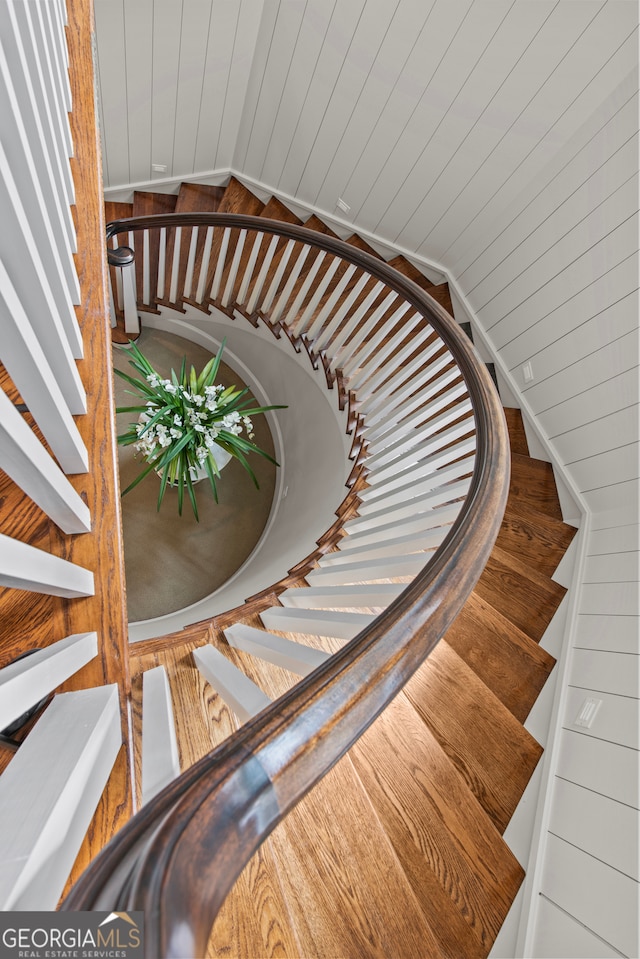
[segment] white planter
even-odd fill
[[[212,453],[216,462],[219,472],[229,463],[232,458],[231,454],[218,445],[214,443],[211,448]],[[205,465],[198,467],[190,467],[190,475],[193,483],[197,483],[208,477]],[[162,471],[155,470],[160,477],[162,475]],[[172,486],[177,485],[170,482],[166,485]]]

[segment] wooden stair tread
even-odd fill
[[[137,297],[137,308],[142,311],[157,313],[158,262],[160,245],[160,230],[149,230],[148,238],[149,248],[149,295],[147,303],[143,298],[144,292],[144,267],[143,258],[137,254],[135,261]],[[135,191],[134,195],[132,215],[136,217],[141,216],[170,214],[175,211],[178,197],[174,194],[159,193],[140,191]],[[168,230],[167,247],[173,251],[173,230]],[[142,242],[142,231],[135,231],[134,238],[136,245]],[[171,258],[166,261],[171,263]]]
[[[497,609],[520,629],[537,642],[539,642],[566,592],[565,588],[538,572],[514,555],[494,546],[491,556],[475,588],[477,594]]]
[[[283,222],[298,225],[302,225],[302,220],[278,199],[272,196],[261,210],[258,215],[267,219],[279,220]],[[249,262],[254,244],[254,237],[249,235],[242,252],[236,280],[234,284],[232,299],[237,299],[242,282],[242,278]],[[277,243],[276,248],[263,285],[263,290],[268,290],[286,249],[290,241],[282,237]],[[262,242],[253,270],[253,278],[258,276],[272,240],[271,236],[267,236]],[[289,263],[293,263],[298,252],[302,245],[297,243]],[[278,293],[287,281],[286,270],[278,289]]]
[[[110,201],[105,201],[104,204],[106,223],[121,219],[132,217],[133,203],[126,203]]]
[[[264,208],[264,203],[238,180],[232,176],[217,209],[219,213],[231,213],[258,216]],[[205,302],[216,303],[215,299],[211,297],[211,290],[215,275],[215,267],[222,242],[223,230],[215,230],[205,286]],[[232,229],[227,251],[225,274],[228,272],[238,240],[239,234],[238,229]],[[224,290],[224,280],[221,284],[221,289]]]
[[[354,234],[348,238],[346,242],[357,249],[370,255],[379,260],[383,260],[380,254],[361,237],[357,234]]]
[[[528,563],[539,572],[549,576],[552,575],[578,530],[553,517],[533,508],[511,496],[508,502],[496,545],[505,551]]]
[[[486,956],[506,916],[524,875],[523,870],[438,743],[404,695],[400,694],[353,747],[349,754],[420,903],[431,923],[444,955]]]
[[[553,469],[550,463],[512,452],[511,461],[511,475],[509,496],[526,503],[530,506],[557,519],[562,520],[562,513],[558,496]]]
[[[452,317],[454,314],[450,293],[448,283],[445,283],[428,288],[428,292]]]
[[[520,409],[509,407],[504,407],[504,413],[509,433],[511,449],[512,453],[517,453],[528,457],[529,451],[522,415]]]
[[[407,683],[404,692],[463,777],[478,801],[500,832],[504,832],[543,750],[517,720],[446,642],[442,639],[428,659]]]
[[[132,216],[136,217],[152,215],[161,215],[173,213],[175,211],[177,202],[177,194],[158,193],[145,191],[135,191],[132,207]]]
[[[192,212],[217,212],[224,196],[225,188],[221,186],[212,186],[190,183],[182,183],[179,196],[177,209]],[[181,302],[187,301],[193,302],[197,293],[198,283],[202,266],[207,234],[207,228],[201,227],[198,231],[190,294],[184,296]],[[187,258],[185,257],[184,273],[186,277],[186,266]],[[183,267],[181,262],[181,276]]]
[[[297,225],[302,225],[302,220],[292,211],[276,197],[271,197],[264,206],[259,215],[263,217]]]
[[[364,956],[409,959],[421,955],[437,958],[444,956],[391,845],[347,756],[305,797],[272,834],[271,843],[302,956],[360,958]]]
[[[225,192],[225,187],[188,182],[183,182],[180,187],[174,211],[183,213],[192,212],[196,213],[205,212],[217,212]]]
[[[224,901],[211,931],[206,953],[207,959],[229,959],[233,957],[277,957],[281,959],[298,959],[302,954],[279,878],[279,868],[272,851],[271,839],[267,839],[258,850],[243,870],[230,893]]]
[[[498,611],[474,592],[468,599],[460,614],[446,633],[446,641],[519,721],[524,722],[555,663],[554,659],[535,642]]]
[[[425,290],[430,291],[436,286],[416,267],[403,255],[398,255],[388,261],[388,265],[392,267]]]

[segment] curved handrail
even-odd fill
[[[503,412],[489,376],[457,325],[426,292],[384,262],[335,238],[278,221],[232,214],[174,214],[115,221],[107,226],[108,239],[123,231],[180,226],[225,226],[277,234],[327,251],[361,267],[405,298],[427,319],[451,351],[465,381],[474,411],[477,437],[475,466],[467,497],[444,542],[416,578],[379,617],[327,661],[174,781],[137,814],[98,856],[64,902],[64,909],[144,910],[146,926],[146,950],[148,957],[203,955],[214,917],[246,862],[282,818],[325,775],[375,719],[427,657],[456,616],[480,576],[497,535],[506,502],[509,475],[507,435]]]

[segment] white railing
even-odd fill
[[[86,532],[90,527],[89,511],[64,474],[86,472],[87,452],[73,417],[86,411],[85,394],[75,361],[82,356],[82,342],[74,306],[80,300],[79,285],[73,258],[75,240],[70,205],[75,199],[69,160],[73,150],[68,115],[71,101],[61,4],[30,4],[6,0],[0,22],[0,109],[3,119],[0,135],[0,219],[2,223],[0,278],[0,307],[2,311],[1,363],[48,445],[50,453],[4,391],[0,390],[0,452],[2,469],[65,533]],[[28,544],[3,541],[0,585],[47,591],[64,588],[66,575],[70,594],[91,592],[90,578],[69,563],[45,559]]]
[[[38,594],[31,607],[30,593],[63,597],[70,602],[95,595],[94,571],[32,544],[29,539],[34,528],[47,529],[39,511],[51,520],[52,537],[68,547],[68,537],[91,531],[91,511],[67,476],[89,472],[89,455],[74,417],[87,412],[86,396],[76,363],[84,354],[76,308],[82,297],[75,263],[76,235],[71,206],[76,200],[70,159],[74,153],[69,114],[73,107],[65,29],[67,14],[63,0],[4,0],[0,17],[0,332],[0,464],[4,509],[0,538],[0,587],[20,590],[16,602],[24,615],[14,634],[5,628],[4,658],[0,662],[0,730],[7,761],[0,779],[0,909],[55,909],[123,740],[117,684],[57,694],[25,738],[25,723],[63,683],[88,664],[92,677],[100,643],[96,631],[64,636],[63,615],[49,617]],[[48,543],[48,536],[38,533],[37,546]]]

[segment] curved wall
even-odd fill
[[[277,342],[265,328],[247,329],[219,312],[209,317],[195,311],[182,315],[164,309],[159,316],[145,316],[145,326],[165,329],[191,340],[214,352],[226,336],[225,362],[239,373],[262,404],[281,403],[288,407],[268,415],[280,466],[271,515],[256,549],[230,580],[213,594],[184,609],[165,616],[129,624],[129,639],[133,642],[178,630],[189,624],[238,606],[253,594],[284,577],[289,569],[314,550],[317,540],[335,520],[335,511],[347,492],[345,483],[352,466],[348,456],[351,440],[346,434],[346,413],[337,410],[337,392],[327,390],[324,373],[312,369],[305,355],[297,355],[286,337]],[[212,559],[220,545],[212,542]]]

